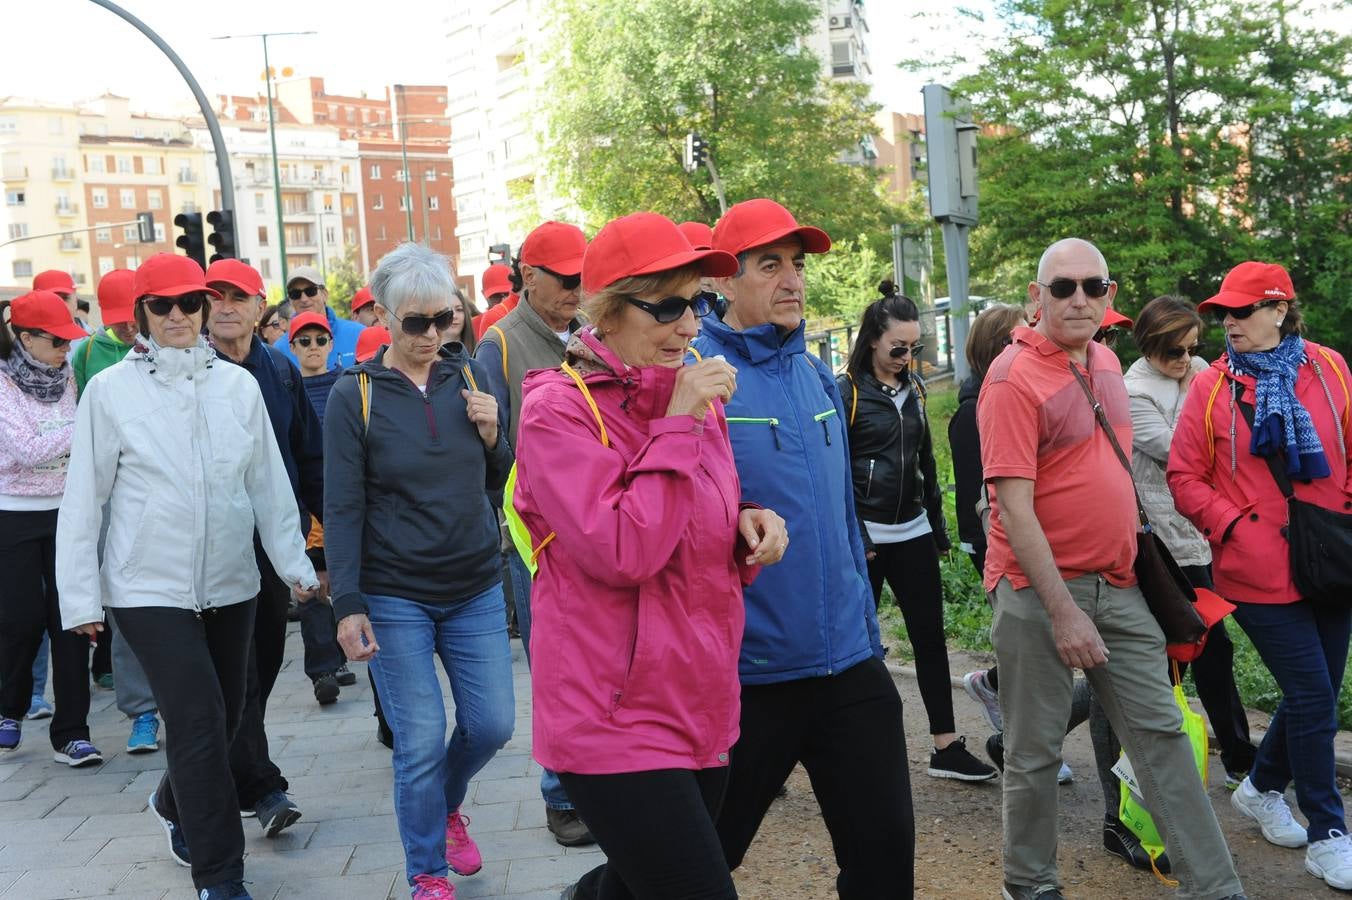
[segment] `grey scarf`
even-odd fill
[[[64,363],[59,367],[50,367],[34,359],[26,350],[17,336],[9,360],[0,362],[0,370],[12,380],[21,391],[44,403],[56,403],[61,399],[71,378],[71,369],[69,363]]]

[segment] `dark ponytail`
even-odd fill
[[[919,309],[913,300],[898,293],[895,284],[889,280],[885,280],[878,286],[882,297],[869,305],[862,314],[859,330],[847,361],[847,370],[851,376],[857,378],[864,374],[872,374],[872,358],[875,344],[887,330],[893,321],[904,322],[919,322]]]
[[[897,286],[891,279],[885,279],[879,283],[878,289],[882,299],[891,298],[900,296]]]
[[[521,272],[520,265],[521,261],[519,256],[511,260],[511,272],[509,276],[509,281],[514,292],[521,296],[524,282]]]

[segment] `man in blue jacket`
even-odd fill
[[[804,254],[827,252],[831,241],[823,230],[799,225],[789,211],[769,199],[755,199],[733,206],[715,226],[713,248],[734,253],[742,264],[738,275],[715,280],[728,305],[722,317],[707,316],[694,346],[702,357],[721,356],[737,369],[737,391],[725,408],[744,499],[777,510],[785,519],[793,543],[782,564],[766,570],[745,593],[746,625],[739,665],[742,687],[741,735],[732,752],[729,785],[717,826],[729,866],[738,867],[778,789],[800,761],[810,777],[841,868],[837,886],[843,900],[912,897],[914,828],[900,698],[885,665],[854,502],[843,404],[830,369],[805,350],[804,321]]]
[[[329,323],[333,341],[327,361],[327,369],[346,368],[355,364],[356,342],[364,328],[361,324],[338,318],[328,304],[328,294],[322,274],[313,266],[299,266],[290,271],[285,293],[295,316],[305,312],[315,312],[325,316]],[[283,341],[276,347],[294,363],[298,363],[287,342]]]

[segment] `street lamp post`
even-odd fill
[[[403,116],[399,116],[402,165],[402,174],[404,185],[404,201],[406,216],[407,238],[410,242],[414,240],[413,220],[411,206],[411,195],[409,181],[410,175],[407,152],[407,121]],[[406,108],[405,86],[397,83],[394,87],[399,98],[403,101],[400,105]],[[397,106],[396,115],[399,111]]]

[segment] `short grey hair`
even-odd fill
[[[401,307],[412,300],[447,299],[458,293],[451,260],[426,245],[405,241],[381,258],[371,279],[371,291],[376,301],[388,311],[397,315]]]

